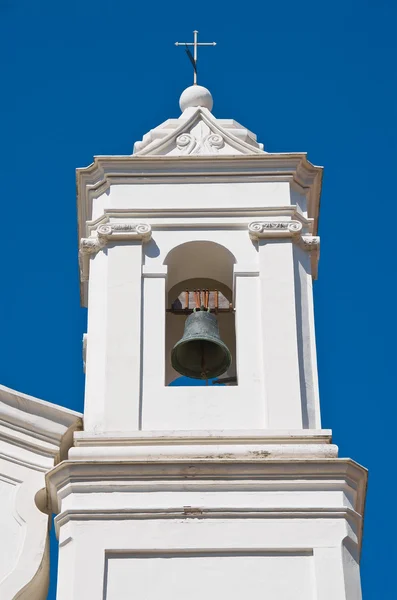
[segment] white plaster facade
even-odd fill
[[[42,600],[46,598],[49,573],[48,539],[49,517],[46,506],[45,475],[51,468],[67,456],[67,452],[73,440],[73,432],[82,426],[82,415],[1,386],[0,388],[0,600],[24,599],[29,600]]]
[[[339,458],[329,430],[321,429],[313,308],[312,282],[317,276],[319,253],[318,223],[322,168],[313,166],[302,153],[274,154],[265,152],[252,133],[234,121],[217,119],[211,114],[211,95],[194,89],[183,95],[183,114],[150,131],[134,148],[133,156],[97,156],[91,166],[77,171],[82,303],[88,307],[88,329],[83,342],[86,382],[83,430],[74,432],[67,459],[45,468],[47,497],[39,495],[41,509],[55,511],[59,550],[57,600],[125,600],[129,598],[217,599],[328,600],[361,600],[359,568],[367,471],[349,459]],[[237,386],[169,387],[168,383],[177,376],[169,360],[172,346],[182,334],[184,318],[165,311],[185,287],[214,284],[232,304],[232,311],[219,315],[220,333],[234,355],[229,375],[237,375]],[[203,97],[205,106],[195,105]]]
[[[366,471],[350,459],[339,459],[329,430],[321,430],[314,326],[312,280],[318,276],[319,240],[317,229],[322,170],[308,162],[305,154],[269,154],[253,134],[234,121],[214,119],[207,93],[184,93],[182,117],[165,122],[135,144],[133,156],[96,157],[92,166],[77,171],[82,299],[88,307],[88,330],[85,340],[86,389],[83,432],[77,432],[68,460],[48,474],[49,500],[56,517],[60,546],[58,600],[91,598],[113,600],[135,597],[153,600],[161,595],[172,598],[271,598],[275,600],[359,600],[361,596],[359,569]],[[233,303],[234,313],[219,316],[220,329],[233,354],[232,374],[237,374],[236,386],[170,387],[166,384],[176,376],[168,360],[173,345],[182,334],[184,318],[165,312],[184,287],[213,281]],[[205,97],[206,107],[186,104],[191,96]]]

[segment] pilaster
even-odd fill
[[[111,223],[107,225],[100,225],[88,239],[81,242],[83,257],[83,271],[89,271],[84,261],[89,247],[90,260],[89,273],[90,277],[89,286],[90,308],[88,318],[88,332],[86,338],[86,383],[85,406],[85,427],[87,431],[109,431],[123,429],[139,429],[141,388],[141,327],[142,295],[142,243],[150,238],[150,227],[144,224],[124,223]]]

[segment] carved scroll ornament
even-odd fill
[[[109,241],[114,242],[128,240],[137,240],[148,241],[151,237],[151,228],[149,224],[141,223],[113,223],[109,224],[104,224],[99,226],[92,236],[88,238],[82,238],[80,244],[80,251],[84,254],[92,254],[97,252],[101,249],[106,246]]]
[[[319,255],[320,243],[320,237],[302,233],[303,226],[301,222],[296,220],[270,221],[258,221],[250,223],[248,226],[249,235],[252,240],[266,239],[289,238],[300,246],[303,250]]]
[[[253,222],[248,225],[248,229],[251,239],[256,240],[263,238],[292,237],[299,235],[302,229],[302,222],[294,220],[273,221],[269,220],[270,221],[259,221]]]
[[[145,223],[110,223],[101,225],[93,232],[90,237],[81,239],[80,244],[79,261],[80,259],[81,281],[88,281],[89,263],[89,256],[95,254],[107,246],[108,242],[115,243],[119,241],[140,240],[145,243],[150,240],[152,232],[150,225]]]

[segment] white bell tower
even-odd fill
[[[136,143],[132,156],[98,156],[89,167],[77,171],[82,301],[88,308],[88,330],[84,340],[86,377],[84,430],[76,433],[68,459],[51,470],[46,480],[60,544],[57,600],[191,599],[359,600],[361,596],[359,565],[367,471],[350,459],[338,458],[338,448],[331,443],[331,431],[321,429],[313,308],[312,280],[316,278],[319,253],[317,229],[322,172],[301,153],[274,154],[265,152],[255,135],[233,120],[213,117],[211,92],[196,84],[183,92],[180,100],[181,116],[161,124]],[[194,303],[211,305],[219,323],[221,337],[232,353],[232,366],[223,376],[228,385],[168,386],[178,375],[171,366],[171,350],[183,334],[184,322]]]

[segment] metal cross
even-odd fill
[[[176,46],[183,45],[186,47],[186,51],[192,63],[194,71],[194,80],[193,84],[196,85],[197,83],[197,52],[198,46],[215,46],[217,42],[205,43],[200,43],[196,40],[198,40],[198,31],[194,30],[193,33],[194,39],[193,43],[179,42],[174,43]],[[193,46],[193,57],[189,51],[188,46]]]

